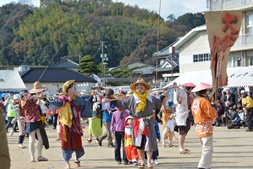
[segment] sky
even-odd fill
[[[137,5],[140,7],[138,8],[143,8],[159,13],[159,5],[160,1],[161,1],[161,5],[160,14],[165,20],[170,14],[174,14],[176,18],[184,14],[189,12],[194,13],[206,11],[206,2],[205,0],[112,0],[115,2],[122,2],[126,5],[128,5],[128,4],[132,6]],[[8,3],[14,2],[18,2],[18,0],[0,0],[0,6],[1,6]],[[23,0],[27,2],[31,1],[30,2],[34,5],[39,7],[39,0]]]

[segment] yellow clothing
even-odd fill
[[[70,129],[72,125],[72,121],[73,115],[72,117],[71,107],[69,102],[66,102],[66,104],[64,106],[60,107],[60,117],[59,121],[63,124],[61,125],[65,125],[69,127]]]
[[[199,97],[194,100],[191,108],[194,119],[194,121],[196,125],[196,131],[198,135],[200,138],[203,137],[212,136],[213,134],[213,129],[212,125],[215,120],[217,117],[216,109],[212,106],[211,105],[210,101],[203,97]]]
[[[242,105],[243,105],[247,106],[243,109],[245,110],[246,108],[246,110],[252,108],[253,106],[253,99],[249,96],[244,97],[246,98],[242,98]]]

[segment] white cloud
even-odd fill
[[[202,12],[206,10],[206,1],[204,0],[161,0],[161,8],[160,13],[163,18],[165,18],[171,14],[173,14],[177,17],[189,12],[193,13]],[[150,9],[148,10],[154,11],[158,13],[159,11],[159,6],[160,0],[112,0],[115,2],[122,2],[126,4],[133,5],[137,5],[141,8]]]

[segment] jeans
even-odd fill
[[[15,118],[13,117],[8,117],[8,121],[5,127],[7,132],[8,132],[8,129],[11,125],[12,127],[12,128],[15,132],[16,125],[17,127],[16,123],[12,125],[11,121]]]
[[[128,162],[125,152],[124,143],[124,132],[121,132],[115,131],[115,159],[116,161],[121,162],[122,160],[120,150],[122,145],[122,147],[123,161],[126,162]]]
[[[53,125],[55,129],[57,125],[58,113],[57,113],[53,115]]]

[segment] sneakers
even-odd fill
[[[159,164],[157,159],[156,159],[152,161],[154,162],[153,163],[156,165],[158,165]]]
[[[253,129],[247,129],[246,132],[253,132]]]

